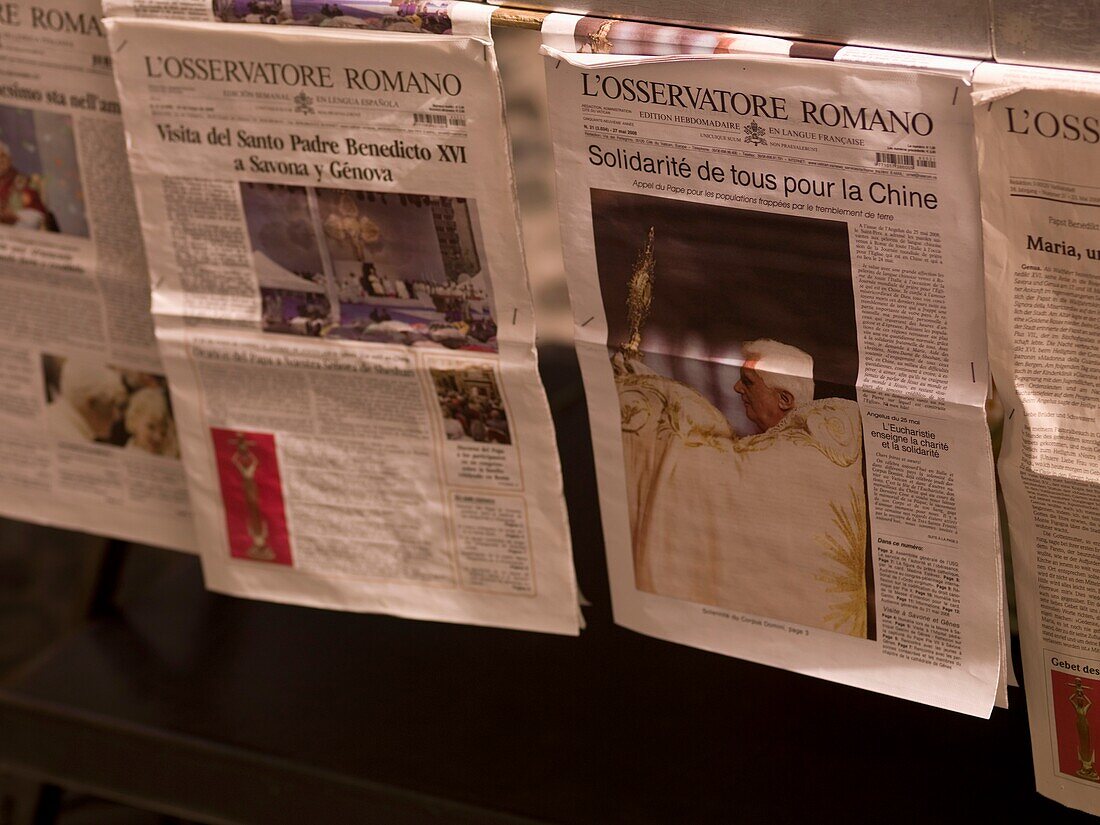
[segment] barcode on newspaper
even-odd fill
[[[909,168],[936,168],[936,161],[932,158],[920,157],[909,154],[886,152],[875,152],[876,159],[875,162],[877,166],[889,166]]]
[[[466,126],[466,121],[464,117],[443,115],[444,114],[413,113],[414,125],[419,124],[450,126]]]

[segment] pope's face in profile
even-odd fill
[[[80,411],[96,438],[105,438],[109,436],[115,423],[121,419],[123,407],[126,399],[125,392],[120,388],[115,394],[90,398]]]
[[[793,407],[793,398],[790,393],[784,390],[776,390],[768,386],[763,378],[755,369],[756,360],[751,359],[743,364],[740,371],[740,378],[733,387],[741,397],[747,418],[757,427],[759,432],[763,432],[778,424]]]

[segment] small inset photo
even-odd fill
[[[238,23],[285,24],[292,21],[293,17],[290,0],[285,3],[281,0],[212,0],[212,9],[216,18],[222,22]]]
[[[1100,680],[1084,677],[1058,670],[1051,670],[1052,705],[1054,713],[1059,771],[1069,776],[1093,782],[1100,783],[1100,775],[1097,771],[1094,741],[1095,729],[1100,730],[1100,712],[1091,714],[1091,709],[1100,694]]]
[[[447,440],[505,444],[512,444],[507,414],[499,389],[495,372],[490,366],[470,366],[453,369],[431,369]]]
[[[69,115],[0,105],[0,226],[86,237],[89,233],[75,144],[72,119]]]
[[[42,354],[42,366],[45,390],[47,428],[52,435],[60,440],[98,443],[174,459],[179,459],[179,444],[166,381],[163,376],[114,366],[95,356],[65,356]]]
[[[220,486],[226,517],[226,524],[231,555],[236,558],[286,565],[292,565],[292,558],[274,434],[230,429],[211,428]]]

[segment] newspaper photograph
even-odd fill
[[[1100,458],[1100,381],[1095,368],[1099,340],[1097,279],[1100,274],[1100,80],[1084,73],[984,65],[976,72],[973,98],[982,190],[991,367],[1005,413],[998,467],[1010,535],[1025,686],[1037,787],[1043,795],[1093,814],[1100,814],[1100,787],[1094,731],[1100,731],[1100,712],[1091,708],[1100,696],[1100,625],[1095,618],[1100,595]]]
[[[461,34],[466,28],[474,35],[483,27],[476,11],[468,8],[473,4],[457,0],[353,0],[347,2],[329,2],[325,0],[104,0],[103,6],[106,16],[201,22],[297,26],[389,32],[439,34]],[[452,10],[457,18],[452,20]]]
[[[194,540],[175,418],[154,336],[145,256],[132,192],[120,112],[99,4],[85,0],[66,0],[48,7],[8,3],[0,14],[0,273],[7,305],[0,326],[0,515],[174,549],[191,550]]]
[[[616,622],[649,635],[984,717],[1004,690],[1003,606],[994,475],[984,409],[988,385],[978,200],[967,86],[957,77],[738,55],[661,59],[570,53],[545,47],[568,278],[590,413]]]
[[[150,247],[170,251],[153,262],[154,312],[178,418],[207,585],[222,593],[304,605],[570,634],[578,633],[579,614],[559,461],[548,403],[537,372],[531,302],[519,233],[499,83],[485,7],[457,5],[448,8],[451,35],[108,19],[145,238]]]

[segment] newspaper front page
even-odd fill
[[[0,274],[6,298],[0,336],[0,515],[177,549],[191,549],[194,541],[176,425],[154,336],[146,264],[134,202],[117,95],[98,3],[87,0],[65,0],[46,6],[18,2],[0,3]]]
[[[537,373],[531,305],[519,239],[498,81],[485,9],[481,37],[323,31],[312,28],[159,22],[116,17],[108,21],[147,247],[164,251],[153,261],[154,315],[175,398],[207,585],[218,591],[297,604],[576,634],[578,612],[561,478],[549,408]]]
[[[1005,656],[994,473],[984,410],[988,384],[978,202],[968,89],[959,77],[756,57],[627,58],[549,50],[547,68],[566,261],[593,434],[615,615],[620,624],[654,636],[985,717],[1003,686]]]
[[[998,466],[1010,531],[1025,682],[1038,791],[1067,805],[1100,815],[1100,780],[1096,760],[1100,713],[1091,709],[1100,697],[1100,460],[1100,377],[1097,373],[1100,326],[1100,78],[1080,73],[983,65],[975,76],[975,119],[982,186],[991,367],[1006,414]]]

